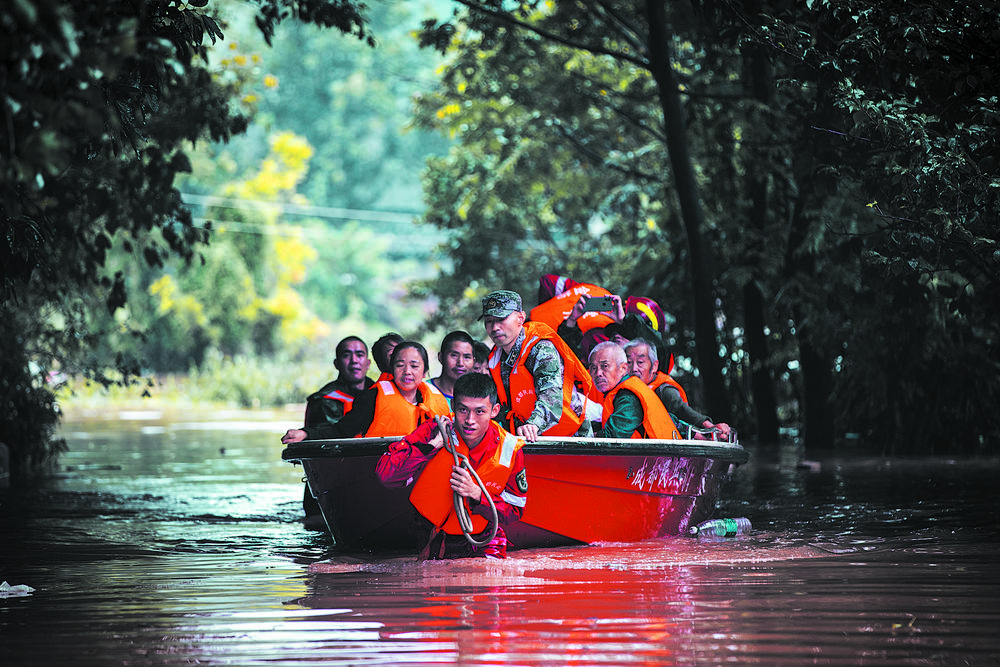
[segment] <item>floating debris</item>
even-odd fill
[[[0,598],[17,597],[22,597],[30,595],[36,590],[28,585],[10,585],[7,581],[3,581],[0,585]]]

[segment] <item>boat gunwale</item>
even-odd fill
[[[646,456],[703,458],[743,465],[749,458],[748,452],[738,443],[698,440],[656,439],[609,439],[542,436],[535,442],[525,444],[523,450],[527,455]],[[387,445],[398,441],[404,436],[394,437],[371,437],[319,440],[309,440],[288,444],[282,454],[282,460],[293,462],[305,459],[334,458],[381,455]]]

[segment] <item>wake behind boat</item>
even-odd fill
[[[685,533],[689,527],[711,516],[723,484],[735,468],[749,459],[739,442],[543,437],[523,447],[528,481],[528,500],[521,521],[505,527],[511,548],[545,547],[598,542],[630,542]],[[302,464],[310,491],[317,500],[328,529],[337,547],[352,549],[419,549],[426,540],[428,522],[419,516],[408,499],[412,487],[391,490],[382,486],[375,474],[376,462],[396,437],[304,441],[288,444],[282,454],[283,460]]]

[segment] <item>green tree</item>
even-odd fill
[[[997,355],[1000,297],[1000,177],[996,168],[1000,151],[1000,99],[996,94],[1000,57],[995,46],[1000,27],[996,3],[887,2],[874,4],[851,2],[808,2],[806,7],[789,8],[761,21],[755,39],[782,49],[773,51],[794,80],[823,88],[839,116],[836,123],[820,125],[827,172],[839,184],[848,183],[862,194],[853,207],[869,213],[866,233],[849,239],[860,268],[854,325],[843,338],[837,392],[861,435],[901,451],[977,451],[1000,440],[1000,423],[992,407],[1000,396],[1000,359]]]
[[[106,340],[108,349],[131,352],[151,372],[181,372],[200,365],[209,352],[228,357],[239,355],[270,355],[281,349],[293,356],[311,342],[327,334],[330,328],[317,320],[297,290],[318,254],[305,240],[303,228],[284,219],[283,205],[308,203],[295,191],[307,170],[312,150],[306,141],[290,133],[279,133],[271,137],[271,152],[245,179],[228,183],[208,202],[257,201],[256,208],[206,207],[204,214],[213,222],[212,244],[200,252],[200,262],[170,261],[161,269],[145,268],[119,247],[111,251],[108,263],[123,267],[129,291],[124,311],[110,316],[102,328],[114,332],[114,320],[119,323],[118,332]],[[145,332],[141,338],[128,335],[131,330]]]
[[[231,63],[228,75],[253,78],[253,85],[246,86],[256,110],[254,122],[246,134],[224,145],[211,145],[193,159],[196,173],[183,181],[182,191],[200,196],[221,194],[221,183],[249,178],[249,170],[265,158],[263,148],[272,134],[288,130],[306,139],[315,151],[298,191],[309,205],[285,207],[284,224],[303,224],[303,239],[319,254],[297,291],[308,306],[339,335],[368,331],[377,336],[388,328],[411,332],[424,317],[423,306],[407,299],[406,283],[415,276],[424,277],[433,274],[432,249],[443,235],[416,228],[414,219],[423,208],[419,177],[427,155],[446,152],[449,140],[441,135],[409,126],[410,97],[433,82],[441,56],[420,47],[411,30],[428,7],[447,8],[447,0],[415,3],[381,3],[370,8],[370,26],[378,36],[376,47],[350,42],[310,25],[289,25],[273,38],[273,48],[264,48],[253,27],[236,20],[226,34],[236,42],[221,47],[221,63]],[[233,199],[215,207],[209,214],[244,215],[259,204],[252,198]],[[263,233],[246,243],[266,243]]]
[[[474,319],[480,296],[499,285],[514,287],[527,297],[536,291],[539,274],[553,270],[621,288],[630,282],[634,250],[618,242],[627,238],[642,243],[652,252],[669,250],[658,231],[662,210],[656,194],[658,161],[650,147],[657,133],[642,130],[648,119],[636,112],[632,132],[621,130],[622,116],[594,102],[611,92],[648,98],[649,80],[637,71],[630,79],[618,80],[619,70],[603,59],[576,53],[538,39],[475,40],[471,36],[444,73],[442,89],[418,101],[418,122],[458,137],[459,143],[447,158],[431,160],[425,183],[430,208],[424,220],[457,233],[450,247],[453,264],[434,284],[446,318]],[[537,90],[550,92],[540,99]]]
[[[458,135],[463,146],[433,165],[428,182],[432,223],[462,231],[452,250],[457,268],[435,285],[440,294],[468,299],[505,278],[522,289],[541,271],[570,272],[576,257],[587,257],[588,277],[600,278],[630,255],[614,246],[597,255],[576,254],[597,228],[633,242],[625,228],[583,226],[573,219],[571,201],[580,203],[581,218],[607,219],[600,192],[641,192],[662,209],[652,217],[672,242],[678,238],[671,210],[689,223],[681,205],[654,193],[657,176],[677,166],[658,157],[639,169],[665,137],[655,135],[665,87],[682,94],[687,144],[702,197],[703,237],[715,254],[713,316],[723,323],[710,350],[722,349],[735,396],[752,396],[761,430],[774,434],[779,418],[794,426],[802,409],[809,446],[828,446],[838,436],[858,432],[872,447],[893,446],[899,451],[938,451],[957,428],[971,448],[997,440],[989,406],[997,397],[996,328],[996,179],[996,98],[984,87],[995,78],[995,49],[986,48],[998,20],[988,9],[892,2],[875,8],[858,3],[715,3],[670,5],[673,84],[624,89],[613,84],[635,80],[633,69],[649,71],[646,44],[611,25],[658,27],[642,11],[656,3],[529,3],[507,12],[499,4],[471,3],[465,22],[430,26],[426,39],[456,50],[441,94],[426,101],[420,117]],[[605,56],[608,70],[598,84],[578,72],[559,48]],[[626,134],[638,127],[652,149],[639,150],[629,141],[617,152],[600,127],[603,118]],[[673,265],[641,268],[671,296],[687,291]],[[736,401],[732,413],[743,414],[752,406]],[[557,249],[564,227],[573,240]],[[632,222],[647,219],[634,208]]]
[[[489,43],[513,39],[537,39],[604,58],[626,71],[635,69],[647,76],[658,116],[645,129],[658,135],[657,149],[666,155],[659,200],[676,206],[686,243],[684,258],[689,273],[691,321],[697,342],[696,351],[705,391],[705,402],[711,411],[720,414],[728,410],[718,338],[713,251],[708,240],[697,175],[689,144],[685,106],[682,97],[679,54],[699,26],[687,5],[676,6],[668,15],[664,3],[658,1],[609,3],[597,2],[567,3],[482,3],[462,0],[469,13],[462,22],[469,30],[480,32]],[[451,23],[427,26],[425,41],[444,47],[455,29]],[[624,97],[618,99],[620,116],[627,116],[634,100]]]
[[[193,222],[173,184],[176,175],[190,168],[184,147],[197,140],[222,140],[246,128],[246,118],[232,105],[231,90],[204,67],[207,44],[223,35],[205,0],[188,3],[165,0],[87,4],[62,0],[6,3],[0,8],[3,116],[0,126],[0,225],[3,231],[0,255],[5,358],[35,362],[38,369],[47,370],[57,358],[71,371],[104,368],[110,360],[90,358],[91,345],[102,333],[88,328],[88,312],[99,306],[114,312],[123,305],[126,289],[123,273],[108,275],[105,269],[109,250],[115,242],[138,251],[149,265],[158,266],[170,255],[190,258],[206,236]],[[16,432],[11,423],[40,425],[11,444],[14,472],[27,470],[46,446],[47,431],[55,416],[44,382],[28,370],[16,375],[31,380],[4,384],[4,434]],[[264,0],[258,4],[258,25],[269,37],[278,23],[290,16],[364,37],[368,36],[358,4],[317,0]],[[137,370],[122,358],[121,371]]]
[[[353,209],[377,209],[418,213],[422,207],[419,176],[426,155],[447,151],[447,139],[424,131],[404,131],[409,121],[410,98],[420,90],[433,84],[440,55],[421,49],[412,32],[424,12],[450,4],[445,0],[372,4],[368,16],[371,29],[378,37],[374,49],[361,42],[351,43],[309,24],[289,24],[273,40],[273,47],[261,52],[263,64],[278,84],[258,95],[254,129],[227,149],[240,163],[253,164],[262,158],[260,135],[283,129],[306,138],[317,151],[301,188],[302,195],[317,205]],[[242,49],[256,49],[259,42],[249,26],[236,25],[230,32]]]

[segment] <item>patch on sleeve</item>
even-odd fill
[[[528,485],[526,476],[526,472],[523,468],[516,476],[516,481],[518,490],[522,493],[527,493]]]

